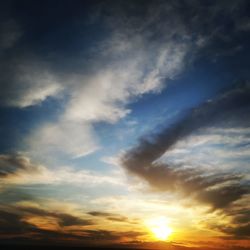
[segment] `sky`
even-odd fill
[[[111,246],[135,249],[215,250],[250,250],[250,120],[250,2],[246,0],[203,0],[107,0],[17,1],[5,0],[0,2],[0,236],[1,244],[22,244],[41,245],[86,246],[98,247]]]

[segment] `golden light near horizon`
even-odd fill
[[[147,221],[147,225],[149,229],[152,233],[155,239],[156,238],[157,240],[161,240],[163,241],[167,240],[172,233],[173,231],[169,225],[168,224],[168,220],[164,217],[157,217],[159,218],[154,218]]]

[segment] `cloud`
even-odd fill
[[[0,59],[0,64],[3,73],[0,78],[1,91],[0,98],[0,105],[22,108],[39,105],[49,98],[57,98],[61,106],[61,112],[53,123],[45,122],[28,136],[27,143],[27,151],[37,147],[43,156],[46,152],[46,148],[53,148],[53,156],[55,151],[65,153],[74,157],[80,157],[91,153],[98,149],[99,145],[96,139],[93,124],[97,122],[115,123],[130,113],[128,104],[148,93],[158,93],[167,86],[169,80],[175,79],[195,58],[203,47],[210,46],[216,39],[230,35],[223,28],[223,24],[217,22],[222,9],[229,16],[234,15],[235,19],[245,20],[238,11],[245,3],[217,3],[212,6],[197,2],[185,2],[185,12],[180,4],[173,1],[160,1],[148,2],[142,6],[140,3],[127,3],[120,1],[109,4],[102,3],[94,3],[91,14],[96,17],[89,20],[81,18],[77,21],[83,25],[90,26],[91,22],[104,28],[105,34],[96,40],[93,46],[89,46],[86,59],[79,53],[68,56],[59,49],[55,55],[54,50],[55,42],[53,36],[46,33],[41,42],[32,40],[29,28],[25,22],[15,20],[15,14],[10,10],[4,11],[13,17],[3,23],[4,31],[2,40],[5,48],[9,48]],[[81,30],[73,29],[72,38],[84,41]],[[36,32],[44,34],[44,30],[50,30],[45,21],[43,26],[38,26]],[[20,38],[19,31],[22,32],[22,41],[26,44],[18,43]],[[54,141],[50,140],[51,130],[56,131],[53,135]],[[67,48],[71,45],[62,43],[61,46]],[[66,137],[70,143],[61,143]],[[204,35],[211,34],[210,38]],[[57,27],[53,27],[57,33]],[[231,33],[235,34],[234,28]],[[43,40],[48,42],[44,45]]]
[[[1,234],[0,237],[2,242],[9,243],[14,240],[19,244],[23,241],[38,244],[43,243],[48,243],[53,245],[58,243],[71,244],[73,239],[74,244],[87,245],[100,245],[110,243],[114,244],[115,242],[126,241],[130,241],[145,234],[146,233],[135,231],[117,231],[97,229],[95,227],[95,223],[91,220],[82,218],[74,215],[51,211],[32,206],[1,206],[0,213],[0,218],[1,226],[0,230]]]
[[[238,225],[234,227],[230,226],[221,227],[219,228],[220,230],[228,235],[230,235],[240,239],[249,239],[250,231],[250,225],[249,223],[244,225],[238,224]]]
[[[40,171],[41,169],[42,168],[38,165],[35,165],[30,162],[30,159],[24,156],[20,155],[0,155],[0,176],[1,178],[5,178],[12,175],[16,175],[20,174],[24,172],[36,173]]]
[[[94,186],[103,185],[110,185],[121,186],[125,184],[121,176],[116,172],[112,172],[106,175],[104,175],[94,171],[82,170],[75,170],[70,167],[61,167],[57,169],[51,170],[45,166],[37,164],[31,162],[29,158],[20,154],[18,155],[4,155],[0,155],[0,179],[2,188],[9,185],[27,185],[46,184],[53,185],[62,184]]]
[[[29,146],[29,151],[34,155],[38,154],[43,155],[47,155],[52,153],[60,153],[62,152],[70,156],[79,157],[86,155],[93,152],[98,149],[98,141],[91,125],[92,124],[82,122],[74,121],[60,121],[56,123],[48,123],[44,124],[36,130],[30,133],[30,135],[25,139],[25,143]]]
[[[31,209],[27,209],[28,211],[19,211],[14,207],[9,207],[7,212],[5,208],[1,208],[0,215],[1,213],[1,229],[0,227],[1,235],[1,241],[11,242],[14,238],[18,242],[22,242],[22,238],[25,241],[40,243],[38,242],[51,242],[52,244],[54,238],[55,241],[62,240],[67,242],[68,239],[73,238],[77,239],[78,237],[76,234],[75,236],[71,233],[60,231],[59,228],[57,230],[51,229],[46,229],[42,227],[40,229],[38,225],[29,223],[29,221],[25,216],[29,215],[38,216],[35,212],[39,212],[40,215],[42,211],[31,211]],[[49,216],[54,218],[63,224],[63,219],[57,214],[53,214],[49,213]],[[45,219],[48,215],[44,210],[42,213]],[[75,219],[73,216],[73,220]]]
[[[171,78],[181,70],[186,48],[173,47],[173,49],[170,47],[158,52],[161,54],[159,61],[163,61],[168,59],[172,62],[158,62],[153,70],[149,73],[145,72],[144,68],[149,67],[142,62],[147,62],[149,59],[147,55],[138,55],[138,57],[127,59],[112,63],[107,67],[101,68],[89,76],[76,76],[72,75],[71,84],[62,81],[59,85],[53,85],[51,81],[47,87],[45,86],[37,92],[37,98],[35,94],[30,95],[33,99],[29,99],[29,93],[36,93],[34,87],[28,89],[29,92],[20,100],[19,105],[28,106],[33,103],[43,101],[49,96],[57,95],[64,86],[70,85],[65,89],[70,98],[65,107],[65,109],[59,117],[57,122],[45,124],[29,135],[27,140],[29,150],[33,148],[39,148],[41,150],[49,148],[57,151],[66,153],[75,157],[83,156],[96,150],[98,146],[93,127],[93,123],[102,121],[110,123],[114,123],[129,114],[130,110],[126,108],[127,104],[136,98],[146,93],[157,92],[161,90],[163,86],[163,79],[167,77]],[[66,144],[61,142],[69,138],[70,143]],[[164,71],[165,76],[160,76],[160,71]],[[55,132],[49,133],[53,128]],[[54,138],[52,143],[50,143],[52,137]],[[163,54],[165,58],[162,60]],[[166,69],[159,69],[162,67]]]
[[[127,222],[129,221],[127,217],[123,216],[118,214],[105,212],[97,211],[92,211],[88,212],[88,214],[96,217],[103,217],[109,220],[119,222]]]
[[[87,236],[90,239],[107,240],[113,241],[117,241],[122,239],[123,238],[127,238],[134,239],[134,238],[145,234],[143,233],[134,231],[120,232],[111,231],[105,230],[88,230],[87,232],[86,230]]]
[[[105,217],[109,216],[114,215],[114,214],[106,212],[95,211],[91,211],[87,213],[93,216],[101,217]]]
[[[160,191],[170,191],[179,192],[186,196],[191,197],[202,203],[210,205],[213,209],[224,209],[231,206],[235,202],[240,200],[250,192],[249,185],[245,179],[244,175],[229,172],[219,173],[215,171],[207,171],[191,166],[185,166],[185,162],[180,165],[171,164],[170,162],[165,163],[159,162],[159,159],[170,150],[174,149],[175,145],[201,129],[207,129],[210,127],[224,128],[233,130],[236,125],[246,129],[250,126],[249,120],[247,115],[250,107],[250,91],[249,84],[245,84],[236,86],[215,98],[190,111],[181,119],[171,126],[166,128],[157,134],[149,137],[149,139],[142,139],[138,146],[125,153],[121,159],[123,166],[129,173],[137,176],[144,180],[154,188]]]
[[[12,233],[15,235],[15,234],[20,233],[27,228],[32,228],[32,226],[22,222],[21,220],[21,216],[18,214],[13,213],[9,211],[1,211],[1,229],[0,227],[1,233],[2,235]]]
[[[2,22],[0,22],[0,55],[5,51],[3,50],[9,49],[15,45],[18,41],[22,35],[22,32],[20,28],[18,23],[14,20],[10,18]]]
[[[57,220],[57,222],[60,227],[73,226],[81,226],[92,225],[93,223],[92,221],[71,215],[71,214],[62,213],[58,212],[49,211],[36,207],[31,207],[33,206],[28,207],[22,206],[17,206],[17,209],[21,212],[28,218],[30,217],[28,216],[33,216],[37,217],[37,216],[42,218],[47,217],[52,217]]]
[[[230,171],[247,174],[248,167],[247,164],[247,159],[249,159],[249,155],[250,132],[249,128],[243,128],[237,125],[235,128],[219,128],[213,127],[206,129],[199,129],[194,133],[180,140],[171,148],[164,153],[156,162],[161,163],[169,163],[175,165],[183,165],[190,166],[203,171],[210,171],[218,173],[222,173],[226,171]],[[221,168],[217,168],[218,164]]]
[[[53,28],[49,30],[37,13],[40,24],[33,23],[29,16],[25,17],[28,25],[19,17],[19,22],[14,19],[8,19],[0,28],[0,65],[2,69],[0,80],[1,89],[0,102],[1,106],[29,110],[30,106],[47,105],[46,99],[55,98],[60,104],[60,112],[54,121],[45,121],[33,130],[25,140],[30,155],[40,154],[44,157],[52,156],[57,157],[57,153],[65,153],[73,157],[81,157],[91,153],[100,148],[94,125],[99,122],[115,123],[132,112],[130,104],[146,94],[159,93],[167,86],[169,82],[179,76],[195,59],[207,54],[213,58],[223,54],[230,49],[230,53],[236,53],[229,39],[237,36],[236,31],[246,32],[249,26],[248,18],[241,22],[239,9],[244,7],[243,1],[237,2],[208,4],[197,1],[152,1],[146,3],[118,1],[109,4],[105,1],[92,28],[97,30],[99,41],[95,41],[91,46],[81,36],[83,27],[87,24],[74,15],[74,23],[80,23],[78,31],[65,16],[68,30],[63,30],[64,25],[58,27],[49,21]],[[183,162],[177,164],[160,162],[160,157],[177,148],[176,144],[200,130],[204,129],[215,123],[230,126],[242,125],[243,129],[249,125],[246,108],[249,102],[249,89],[244,87],[211,101],[196,109],[187,113],[185,118],[151,140],[142,141],[139,147],[125,155],[123,164],[128,171],[140,177],[156,189],[163,191],[180,191],[187,197],[193,197],[200,202],[210,206],[214,209],[228,209],[243,198],[250,192],[243,173],[218,173],[213,170],[206,172],[202,169],[195,170]],[[115,174],[101,175],[93,171],[76,170],[64,167],[52,170],[30,162],[29,158],[19,155],[0,155],[0,174],[1,182],[16,185],[48,184],[95,185],[103,184],[123,185],[123,181]],[[22,209],[26,216],[37,215],[27,221],[15,211],[13,215],[14,223],[22,223],[25,232],[32,227],[37,234],[46,236],[52,240],[59,237],[72,238],[72,234],[63,232],[49,232],[44,229],[34,229],[39,221],[45,217],[44,224],[60,228],[84,224],[83,219],[66,214],[35,210]],[[104,230],[85,230],[82,235],[74,235],[75,238],[88,239],[119,239],[138,234],[131,232],[118,233]],[[248,226],[236,222],[235,228],[220,228],[227,234],[243,234]],[[126,219],[116,214],[92,211],[92,216],[98,216],[113,221],[122,221]],[[225,141],[223,136],[199,138],[196,147],[208,143]],[[71,46],[78,51],[70,55],[68,48],[74,39],[84,46]],[[232,215],[233,219],[245,220],[242,209],[237,215]],[[224,158],[229,156],[224,152],[217,150],[214,159],[220,153]],[[231,25],[230,30],[222,24],[226,18]],[[234,146],[237,142],[236,137],[226,143]],[[10,213],[2,215],[8,219],[3,223],[8,224]],[[57,38],[60,29],[65,39]],[[242,149],[241,154],[248,155],[249,151]],[[214,41],[219,41],[220,46],[214,46]],[[96,29],[100,22],[103,30]],[[90,51],[82,53],[92,47]]]
[[[249,236],[250,222],[249,224],[250,219],[250,215],[249,211],[248,206],[250,200],[250,196],[248,193],[248,195],[244,197],[245,198],[239,201],[238,201],[232,206],[226,209],[224,212],[228,219],[229,219],[230,223],[216,223],[209,225],[210,229],[212,227],[216,228],[227,235],[224,237],[227,239],[246,239],[246,240],[250,238]]]
[[[98,143],[95,139],[93,124],[102,121],[110,123],[115,123],[131,112],[127,105],[143,95],[149,93],[156,93],[162,90],[166,84],[164,80],[173,79],[181,73],[186,63],[186,58],[190,45],[190,39],[175,40],[172,36],[175,32],[166,32],[176,17],[170,13],[174,8],[165,8],[165,13],[170,19],[164,28],[156,15],[139,18],[135,25],[126,21],[130,19],[131,13],[124,12],[123,16],[116,14],[119,8],[115,4],[110,6],[111,15],[116,21],[112,21],[105,14],[103,23],[110,34],[101,38],[91,53],[91,58],[87,63],[83,63],[80,71],[71,67],[71,70],[55,65],[55,57],[50,61],[40,54],[34,53],[32,45],[13,55],[9,52],[6,60],[1,60],[0,64],[4,70],[0,80],[2,90],[1,99],[1,105],[24,108],[40,104],[49,98],[61,98],[62,110],[55,122],[43,124],[28,136],[27,144],[28,151],[38,147],[44,154],[47,148],[52,148],[56,151],[66,153],[74,157],[84,156],[98,149]],[[149,28],[153,25],[165,36],[152,39],[155,32]],[[178,19],[176,30],[182,31],[184,26]],[[50,138],[52,129],[54,139],[52,144]],[[24,35],[27,36],[25,24],[23,24]],[[76,57],[76,64],[83,59]],[[145,6],[146,11],[150,11],[150,6]],[[60,143],[66,139],[71,143]],[[186,36],[185,30],[179,36]],[[96,22],[101,22],[99,18]],[[32,44],[32,41],[26,40]]]
[[[93,24],[102,26],[104,31],[94,42],[93,46],[79,47],[80,51],[87,50],[85,58],[81,53],[65,53],[71,44],[61,43],[62,49],[58,49],[56,54],[54,46],[58,47],[52,34],[59,32],[60,27],[53,26],[53,32],[44,33],[44,30],[50,30],[51,26],[45,19],[42,25],[34,20],[28,22],[35,21],[36,31],[32,28],[11,10],[6,7],[5,12],[7,16],[0,26],[1,33],[0,44],[4,51],[0,58],[0,65],[2,69],[0,80],[1,91],[0,102],[1,106],[9,106],[23,109],[32,106],[39,105],[49,98],[57,98],[61,106],[61,112],[53,123],[45,122],[28,136],[27,150],[38,147],[44,155],[47,147],[60,152],[76,157],[84,156],[93,152],[100,147],[96,140],[93,124],[101,121],[111,123],[115,123],[130,113],[128,104],[148,93],[158,93],[167,86],[169,80],[173,80],[187,68],[195,58],[200,56],[200,50],[206,47],[213,52],[218,48],[213,43],[219,39],[223,44],[227,42],[229,36],[237,36],[238,26],[242,23],[248,23],[248,18],[239,11],[244,8],[246,2],[228,3],[217,3],[209,5],[195,1],[185,1],[185,12],[179,2],[171,1],[166,2],[162,1],[147,2],[143,6],[139,3],[118,1],[110,4],[101,1],[93,4],[89,15],[91,20],[77,17],[77,21],[88,28]],[[237,20],[237,24],[231,30],[230,34],[219,20],[222,10],[229,19]],[[70,39],[85,41],[81,31],[76,28],[70,31]],[[43,137],[44,133],[48,135],[52,128],[59,131],[53,135],[54,143],[47,137]],[[33,39],[31,32],[45,36],[39,41]],[[74,26],[71,19],[67,15],[69,27]],[[71,143],[62,143],[66,136]],[[67,26],[63,32],[68,35]],[[223,55],[223,45],[219,50]],[[43,20],[44,16],[39,16]]]
[[[93,65],[94,72],[91,74],[68,75],[61,83],[62,87],[67,86],[65,91],[69,97],[64,110],[55,124],[46,124],[30,135],[30,141],[35,142],[29,146],[33,148],[36,143],[38,148],[45,148],[52,146],[57,150],[67,153],[76,157],[83,156],[92,152],[98,148],[98,143],[96,142],[93,130],[93,123],[103,121],[109,123],[115,123],[132,111],[127,108],[127,104],[147,93],[154,92],[159,92],[164,86],[164,79],[172,79],[181,72],[184,65],[187,48],[186,44],[178,44],[172,41],[164,44],[164,47],[155,48],[153,61],[151,53],[145,49],[138,49],[138,47],[146,47],[146,44],[135,44],[130,40],[131,46],[128,50],[123,52],[119,59],[113,60],[106,56],[95,59],[103,62],[103,65]],[[54,144],[49,144],[49,137],[46,145],[46,139],[43,135],[44,130],[48,131],[54,126],[57,131],[63,131],[63,134],[58,132],[53,134],[54,139]],[[67,145],[60,142],[66,137],[70,138],[71,143]],[[36,137],[41,138],[45,141],[45,145],[41,145]],[[78,129],[60,129],[67,126],[76,127]],[[115,52],[110,48],[115,56],[121,52]],[[85,144],[87,148],[79,147]],[[133,57],[127,55],[133,54]],[[112,32],[116,33],[116,29]],[[109,63],[104,62],[109,60]]]
[[[8,106],[21,108],[25,108],[31,106],[37,105],[41,103],[49,97],[57,96],[62,91],[63,87],[60,83],[58,77],[48,69],[48,65],[40,60],[36,58],[29,58],[25,55],[18,55],[17,58],[8,58],[0,63],[4,73],[0,79],[0,85],[2,90],[0,95],[1,99],[0,105],[4,106]]]

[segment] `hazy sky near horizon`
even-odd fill
[[[250,49],[250,4],[248,0],[228,1],[199,0],[155,1],[130,0],[68,1],[4,1],[0,2],[0,139],[0,242],[47,244],[102,245],[110,244],[163,249],[166,245],[177,249],[197,247],[201,249],[248,249],[250,245],[250,185],[250,71],[249,67]],[[164,243],[154,232],[154,227],[159,227],[159,222],[172,231]]]

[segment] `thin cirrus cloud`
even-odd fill
[[[94,186],[102,185],[121,186],[125,184],[123,178],[115,173],[110,173],[106,175],[101,174],[94,171],[82,170],[73,170],[72,168],[62,167],[52,170],[42,165],[32,163],[28,157],[21,155],[8,155],[0,155],[0,179],[2,188],[8,187],[11,185],[35,185],[39,184],[56,185],[61,183],[66,184]],[[72,184],[72,179],[74,181]]]
[[[249,153],[250,131],[247,127],[224,128],[210,127],[212,128],[198,130],[197,132],[177,142],[174,147],[164,153],[157,161],[162,163],[167,162],[178,165],[179,164],[190,165],[196,168],[206,170],[221,172],[225,171],[234,171],[247,173],[248,167],[246,160],[249,159]],[[220,165],[220,168],[216,170],[216,165]]]

